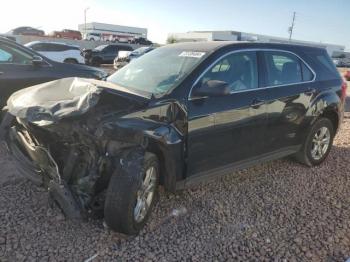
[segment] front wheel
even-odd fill
[[[132,174],[128,174],[115,172],[112,176],[107,191],[104,211],[105,221],[110,228],[118,232],[130,235],[137,234],[145,225],[154,206],[158,196],[159,168],[159,163],[157,157],[151,153],[146,153],[144,159],[143,167],[140,174],[136,173]]]
[[[314,124],[311,128],[303,145],[301,149],[295,156],[298,161],[308,166],[315,166],[321,164],[325,160],[328,155],[330,151],[332,146],[335,133],[334,127],[331,121],[327,118],[319,118]]]

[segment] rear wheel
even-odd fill
[[[301,149],[295,156],[298,161],[308,166],[315,166],[321,164],[325,160],[328,155],[330,151],[332,146],[335,133],[335,129],[331,121],[327,118],[319,118],[314,124],[311,128],[307,137]]]
[[[151,153],[146,153],[144,159],[144,165],[141,175],[137,174],[133,174],[123,175],[116,173],[112,175],[107,191],[104,212],[106,224],[113,230],[129,235],[136,234],[143,228],[148,219],[158,197],[159,167],[159,163],[157,157]]]

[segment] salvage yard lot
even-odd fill
[[[50,207],[45,190],[37,187],[20,177],[15,170],[13,164],[3,151],[0,155],[0,261],[82,261],[95,255],[94,261],[129,260],[146,260],[175,261],[188,259],[197,260],[225,260],[236,257],[242,260],[285,260],[343,261],[350,256],[350,113],[347,111],[341,130],[335,139],[333,148],[327,160],[321,166],[310,169],[287,159],[267,163],[226,176],[221,179],[175,194],[161,192],[160,201],[145,229],[136,237],[126,237],[109,231],[103,227],[102,220],[93,220],[81,223],[66,220],[56,206]]]

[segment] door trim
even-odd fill
[[[299,151],[302,145],[298,145],[296,146],[292,146],[284,148],[271,152],[267,153],[234,163],[233,163],[213,169],[206,171],[200,172],[190,176],[183,180],[176,182],[176,190],[180,190],[188,188],[203,182],[209,181],[215,178],[243,169],[262,163],[270,161],[279,159],[293,154]]]

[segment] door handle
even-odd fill
[[[251,106],[252,108],[256,109],[258,108],[264,104],[265,104],[265,101],[261,99],[257,98],[256,98],[252,101]]]

